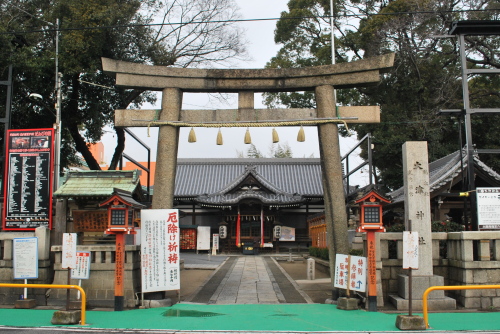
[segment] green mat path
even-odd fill
[[[363,310],[351,311],[338,310],[335,305],[323,304],[275,304],[215,305],[177,304],[171,307],[161,308],[128,310],[119,312],[101,311],[87,311],[87,325],[82,327],[94,328],[149,329],[196,330],[281,331],[398,331],[395,322],[397,314],[389,314],[378,312],[368,312]],[[429,318],[431,330],[448,331],[487,330],[500,330],[500,313],[495,312],[477,313],[455,313],[430,313]],[[33,327],[52,326],[50,321],[55,310],[21,309],[0,309],[0,325],[4,326],[25,327]]]

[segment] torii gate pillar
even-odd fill
[[[347,228],[337,228],[347,223],[347,216],[345,208],[345,197],[337,194],[344,194],[343,180],[339,139],[338,128],[337,124],[333,123],[318,125],[319,145],[323,174],[324,201],[327,230],[334,236],[327,238],[330,258],[335,258],[336,253],[349,254]],[[336,104],[334,91],[334,87],[329,85],[318,86],[315,90],[318,118],[332,118],[336,117]],[[335,277],[335,268],[330,266],[330,276]]]
[[[177,159],[179,136],[179,127],[163,126],[159,128],[156,164],[156,171],[162,171],[155,174],[155,192],[161,196],[153,196],[152,209],[173,208]],[[181,90],[177,88],[164,88],[161,103],[161,111],[159,117],[159,121],[179,121],[182,105],[182,98],[183,94]]]

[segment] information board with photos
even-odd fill
[[[50,229],[52,225],[52,197],[53,163],[53,129],[32,129],[28,130],[7,130],[5,167],[6,185],[4,189],[5,207],[2,219],[4,230],[33,230],[40,226],[44,226]]]

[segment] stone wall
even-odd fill
[[[500,285],[500,232],[489,231],[487,232],[442,232],[432,233],[432,255],[434,274],[444,276],[444,285]],[[398,275],[407,274],[407,270],[402,270],[402,233],[388,232],[379,234],[380,240],[380,259],[377,255],[377,269],[381,269],[382,283],[384,302],[388,302],[390,294],[396,294],[398,290]],[[493,307],[500,307],[500,289],[480,289],[478,290],[465,290],[447,291],[446,295],[455,298],[462,307],[469,309],[487,309]]]
[[[101,307],[114,308],[114,303],[115,249],[115,245],[88,245],[86,246],[77,246],[78,251],[87,251],[91,252],[91,264],[90,279],[82,281],[81,285],[87,295],[87,303],[88,307]],[[139,302],[141,288],[140,255],[139,256],[140,246],[132,245],[127,245],[125,249],[124,284],[124,299],[126,308],[135,307]],[[78,284],[78,280],[72,280],[68,283],[68,269],[61,269],[62,250],[62,246],[52,246],[51,250],[55,254],[54,269],[54,284]],[[65,305],[66,301],[66,290],[53,289],[50,293],[47,303],[49,305]],[[77,291],[71,291],[71,300],[76,300],[77,296]]]
[[[486,232],[456,232],[448,234],[448,245],[449,277],[450,285],[500,285],[500,232],[484,231]],[[450,295],[466,308],[483,309],[487,310],[493,307],[500,308],[500,289],[482,289],[478,290],[466,290],[450,291]]]

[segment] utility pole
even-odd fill
[[[59,184],[60,167],[61,145],[61,109],[62,105],[61,80],[62,75],[59,71],[59,63],[58,59],[59,53],[59,40],[60,22],[58,18],[56,21],[56,45],[55,68],[55,86],[56,94],[57,98],[55,107],[56,111],[56,121],[54,125],[55,131],[55,142],[54,149],[55,153],[54,164],[54,180],[53,191],[57,191]]]

